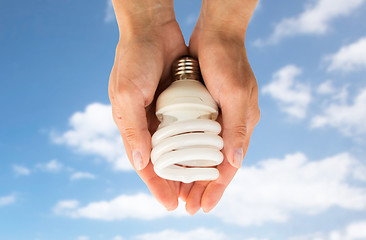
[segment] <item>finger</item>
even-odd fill
[[[198,212],[201,207],[201,199],[203,194],[205,190],[207,185],[208,185],[209,181],[195,181],[193,185],[186,200],[186,210],[189,214],[193,215]]]
[[[171,189],[173,189],[174,192],[175,190],[176,196],[179,196],[180,186],[180,182],[176,181],[168,181],[168,183]]]
[[[150,161],[147,166],[143,169],[139,171],[136,171],[140,177],[145,183],[154,197],[169,211],[176,209],[178,205],[178,196],[177,192],[173,186],[166,180],[159,177],[154,171],[153,166]],[[126,152],[129,158],[133,157],[132,156],[132,152],[130,148],[126,148]],[[128,144],[126,139],[122,134],[122,139],[125,145]]]
[[[150,161],[149,164],[142,170],[138,172],[140,177],[145,183],[153,195],[168,211],[172,211],[178,207],[178,194],[176,188],[177,184],[171,181],[168,181],[157,176],[153,169],[153,165]]]
[[[179,193],[179,197],[185,202],[186,202],[188,195],[194,183],[181,183],[180,191]]]
[[[121,134],[126,141],[125,148],[130,148],[132,153],[129,157],[137,171],[142,170],[148,164],[151,150],[151,136],[148,130],[146,114],[143,96],[138,89],[125,85],[118,93],[110,94],[111,98],[113,118]]]
[[[220,173],[219,178],[214,181],[211,181],[207,186],[202,196],[201,204],[202,210],[206,213],[212,210],[217,204],[220,200],[226,188],[229,184],[235,175],[238,169],[239,168],[233,167],[225,158],[224,161],[216,168],[218,169]]]
[[[225,155],[228,161],[233,167],[240,168],[245,155],[248,148],[248,139],[250,139],[250,131],[247,120],[248,118],[248,113],[249,97],[246,96],[245,92],[240,91],[236,91],[236,92],[228,96],[221,102],[221,106],[223,125],[223,130],[222,132],[225,149]]]
[[[223,150],[225,156],[224,160],[217,168],[220,173],[219,178],[214,181],[210,182],[205,191],[202,197],[201,204],[203,211],[207,213],[213,209],[218,203],[227,187],[230,183],[235,175],[238,169],[237,167],[232,166],[232,164],[228,162],[226,154],[227,150],[226,152],[225,146]],[[247,148],[249,145],[251,135],[253,131],[252,127],[248,134],[248,137],[244,139],[244,144]]]

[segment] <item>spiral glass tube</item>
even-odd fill
[[[161,123],[152,138],[152,147],[151,158],[156,174],[163,178],[187,183],[195,181],[208,180],[214,180],[219,176],[219,172],[216,167],[223,161],[223,156],[220,150],[223,148],[223,141],[219,134],[221,130],[220,124],[215,121],[218,115],[218,106],[202,83],[200,82],[201,76],[198,62],[193,57],[185,56],[176,61],[173,65],[173,76],[175,81],[158,97],[156,107],[156,114]]]

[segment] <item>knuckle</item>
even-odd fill
[[[137,102],[144,104],[145,104],[145,97],[141,90],[134,85],[131,85],[127,83],[123,83],[125,84],[119,84],[119,86],[115,88],[115,92],[114,96],[117,101],[121,106],[124,105],[129,105],[134,104]]]
[[[236,137],[237,137],[242,139],[247,137],[248,135],[248,129],[247,125],[238,125],[240,126],[235,126],[234,130],[235,132]]]
[[[226,135],[230,135],[236,137],[234,138],[242,139],[246,138],[248,135],[248,128],[246,124],[241,124],[243,125],[232,126],[234,127],[224,129],[224,134]]]
[[[132,144],[136,143],[137,139],[137,137],[136,130],[134,128],[130,127],[127,127],[122,129],[122,133],[126,138],[127,141],[131,144]]]
[[[118,75],[113,77],[112,78],[112,73],[111,75],[109,85],[109,94],[111,98],[111,96],[116,100],[122,100],[120,99],[127,101],[131,99],[136,98],[136,96],[139,96],[138,92],[139,90],[129,78],[120,74],[113,74],[114,75]],[[113,69],[112,72],[114,71]]]
[[[129,88],[124,84],[120,84],[114,89],[115,97],[118,97],[119,99],[123,99],[123,101],[128,101],[131,97],[131,92]]]

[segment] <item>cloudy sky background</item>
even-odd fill
[[[105,240],[186,240],[191,239],[206,240],[283,240],[347,240],[366,239],[366,26],[366,0],[351,0],[261,1],[249,26],[246,43],[249,58],[257,78],[260,90],[259,99],[262,117],[253,135],[250,148],[243,165],[217,207],[209,214],[199,213],[192,217],[185,213],[183,201],[175,212],[168,212],[155,201],[144,184],[134,172],[125,157],[120,137],[112,119],[107,92],[108,78],[113,62],[118,33],[110,1],[56,1],[48,0],[26,1],[0,1],[0,239],[13,240]],[[199,13],[200,1],[175,1],[177,17],[187,42]]]

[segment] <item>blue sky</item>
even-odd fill
[[[111,118],[107,89],[109,75],[113,62],[118,30],[109,1],[66,0],[62,1],[41,0],[27,1],[0,1],[0,240],[134,240],[175,239],[222,240],[226,239],[251,240],[311,240],[366,239],[366,60],[366,0],[351,0],[261,1],[252,19],[247,33],[246,44],[248,55],[259,85],[259,101],[262,117],[254,132],[245,161],[217,208],[208,214],[199,213],[192,217],[184,213],[184,203],[174,212],[168,213],[153,199],[145,185],[133,171],[126,159],[118,132]],[[187,43],[199,13],[200,1],[175,1],[176,14]]]

